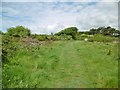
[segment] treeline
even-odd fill
[[[30,30],[30,29],[27,28],[23,26],[15,26],[17,27],[12,27],[7,29],[7,32],[3,33],[1,30],[0,33],[2,36],[2,58],[3,62],[5,62],[9,60],[7,59],[14,57],[15,54],[17,50],[22,49],[19,47],[23,46],[23,42],[22,44],[21,42],[26,39],[27,43],[28,42],[32,41],[32,43],[36,43],[36,42],[38,43],[40,41],[49,41],[66,40],[85,40],[93,42],[93,41],[102,42],[111,42],[117,40],[116,36],[117,37],[119,37],[120,33],[120,31],[115,29],[116,28],[109,27],[111,26],[105,27],[93,28],[88,31],[82,32],[77,29],[79,28],[74,27],[64,28],[66,29],[59,31],[61,32],[54,33],[56,34],[51,33],[51,35],[32,34]],[[30,44],[29,42],[28,45]]]
[[[88,41],[92,41],[95,40],[91,37],[95,37],[97,36],[101,37],[101,40],[104,36],[105,38],[108,37],[119,37],[120,35],[120,31],[115,29],[116,28],[109,27],[111,26],[105,27],[93,28],[88,31],[79,31],[77,27],[69,27],[64,29],[59,32],[55,33],[56,34],[51,33],[51,35],[43,34],[32,34],[30,30],[30,29],[27,28],[23,26],[18,26],[14,27],[8,28],[6,33],[2,33],[4,32],[0,31],[0,34],[4,35],[3,36],[3,42],[6,42],[7,39],[12,38],[16,38],[18,39],[28,37],[33,39],[37,39],[39,41],[45,41],[49,40],[50,42],[50,40],[54,41],[59,40],[85,40],[83,39],[87,38],[90,40]],[[11,39],[12,40],[7,40],[9,41],[13,40]]]
[[[105,36],[119,37],[120,33],[120,31],[115,29],[116,28],[109,27],[111,26],[105,27],[93,28],[88,31],[84,31],[83,33],[83,31],[79,31],[78,28],[74,27],[64,28],[66,29],[59,31],[61,32],[54,33],[56,34],[51,33],[51,35],[47,35],[35,34],[31,34],[31,33],[30,29],[27,28],[23,26],[18,26],[14,27],[8,28],[6,33],[4,33],[1,31],[0,30],[0,34],[9,36],[18,37],[25,37],[30,36],[28,37],[36,38],[41,41],[48,40],[64,40],[62,39],[68,40],[66,39],[71,40],[71,39],[75,40],[79,38],[78,37],[80,38],[80,36],[91,35],[101,34]]]
[[[70,27],[63,30],[57,33],[54,34],[59,36],[64,34],[67,35],[71,35],[72,37],[72,39],[78,39],[82,36],[93,35],[100,34],[104,36],[118,37],[119,37],[120,33],[120,31],[115,29],[116,28],[113,28],[109,26],[107,27],[105,27],[93,28],[88,31],[83,31],[85,32],[79,31],[78,30],[76,27]]]
[[[39,38],[40,41],[41,40],[43,39],[40,39],[42,36],[44,41],[45,39],[49,39],[48,40],[52,38],[54,39],[55,38],[49,36],[63,36],[68,35],[66,36],[71,36],[72,39],[77,39],[76,36],[79,35],[85,34],[88,35],[103,34],[101,35],[109,36],[118,37],[120,35],[120,31],[115,29],[115,28],[110,27],[110,26],[107,27],[103,26],[105,27],[93,28],[88,31],[86,31],[82,32],[84,31],[79,31],[77,27],[69,27],[64,29],[59,32],[55,33],[56,34],[51,33],[51,35],[47,35],[46,33],[46,35],[38,34],[31,34],[31,33],[30,29],[27,28],[23,26],[18,26],[14,27],[8,28],[6,33],[4,33],[1,31],[0,30],[0,34],[5,35],[5,34],[8,35],[15,37],[23,37],[30,36],[34,38]]]
[[[91,30],[84,33],[91,35],[98,34],[102,34],[108,36],[113,36],[118,37],[120,33],[120,31],[115,29],[116,28],[109,27],[111,26],[105,27],[106,26],[102,27],[96,28],[89,29]]]

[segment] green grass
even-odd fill
[[[112,43],[108,43],[108,44],[104,43],[77,41],[55,41],[54,43],[47,45],[36,47],[27,47],[30,49],[24,48],[26,49],[20,49],[20,50],[16,52],[16,57],[15,55],[14,59],[10,59],[11,62],[3,67],[3,87],[12,88],[26,88],[46,88],[44,87],[51,88],[114,88],[112,87],[117,88],[118,86],[118,64],[117,45]]]

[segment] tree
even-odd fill
[[[30,36],[31,33],[29,29],[24,27],[25,26],[15,26],[17,27],[12,27],[7,29],[8,32],[7,33],[8,35],[16,37],[23,37]]]
[[[92,34],[101,34],[106,35],[113,36],[115,35],[113,34],[118,35],[120,34],[120,31],[115,29],[115,28],[110,27],[110,26],[107,27],[103,26],[105,27],[100,27],[96,29],[92,28],[93,29],[90,29],[89,33]]]
[[[68,28],[67,28],[55,34],[56,35],[60,36],[60,35],[64,34],[69,35],[71,35],[73,39],[76,39],[75,36],[78,31],[79,30],[75,27],[70,27]]]
[[[31,34],[29,29],[22,26],[15,26],[17,27],[12,27],[7,29],[7,32],[2,35],[2,62],[4,63],[9,61],[9,58],[13,58],[14,57],[16,52],[19,48],[20,44],[19,42],[21,41],[18,39],[21,39],[16,37],[26,37],[31,35],[29,34]]]

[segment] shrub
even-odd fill
[[[43,41],[48,40],[47,35],[34,35],[34,38],[38,39],[39,41]]]
[[[79,40],[85,40],[83,39],[87,38],[87,34],[81,34],[79,38]]]
[[[9,58],[11,58],[15,56],[15,52],[17,51],[19,46],[20,46],[19,41],[20,38],[15,38],[17,37],[10,36],[7,34],[6,34],[2,36],[2,61],[3,63],[9,61]]]
[[[15,26],[17,27],[12,27],[7,29],[7,34],[11,36],[18,37],[25,37],[30,36],[31,33],[29,29],[22,26]]]
[[[73,39],[71,35],[62,34],[60,37],[60,40],[72,40]]]
[[[76,39],[75,36],[78,31],[79,30],[75,27],[70,27],[68,28],[64,28],[66,29],[59,31],[61,32],[59,32],[54,35],[58,35],[58,36],[66,34],[67,35],[71,35],[72,37],[72,39]]]
[[[101,34],[96,34],[96,36],[95,34],[93,38],[90,38],[94,40],[92,41],[103,42],[111,42],[115,40],[115,38],[110,36],[105,36]]]

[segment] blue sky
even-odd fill
[[[59,31],[67,27],[74,26],[78,27],[78,29],[82,31],[85,30],[89,30],[89,29],[94,27],[95,28],[102,26],[107,26],[109,25],[116,28],[118,27],[118,9],[117,2],[113,1],[103,0],[99,1],[95,0],[88,0],[88,2],[83,1],[85,0],[79,2],[77,1],[79,0],[73,0],[75,1],[74,2],[71,0],[73,2],[68,2],[67,0],[63,0],[60,2],[49,0],[51,2],[38,2],[41,0],[34,0],[34,2],[31,1],[33,0],[25,0],[23,1],[21,0],[17,2],[15,2],[12,0],[4,0],[4,2],[2,2],[2,12],[0,12],[2,15],[2,31],[4,31],[4,32],[10,27],[14,27],[18,25],[22,25],[28,27],[32,32],[33,33],[50,34],[51,32],[54,33]],[[67,1],[65,2],[62,1]]]

